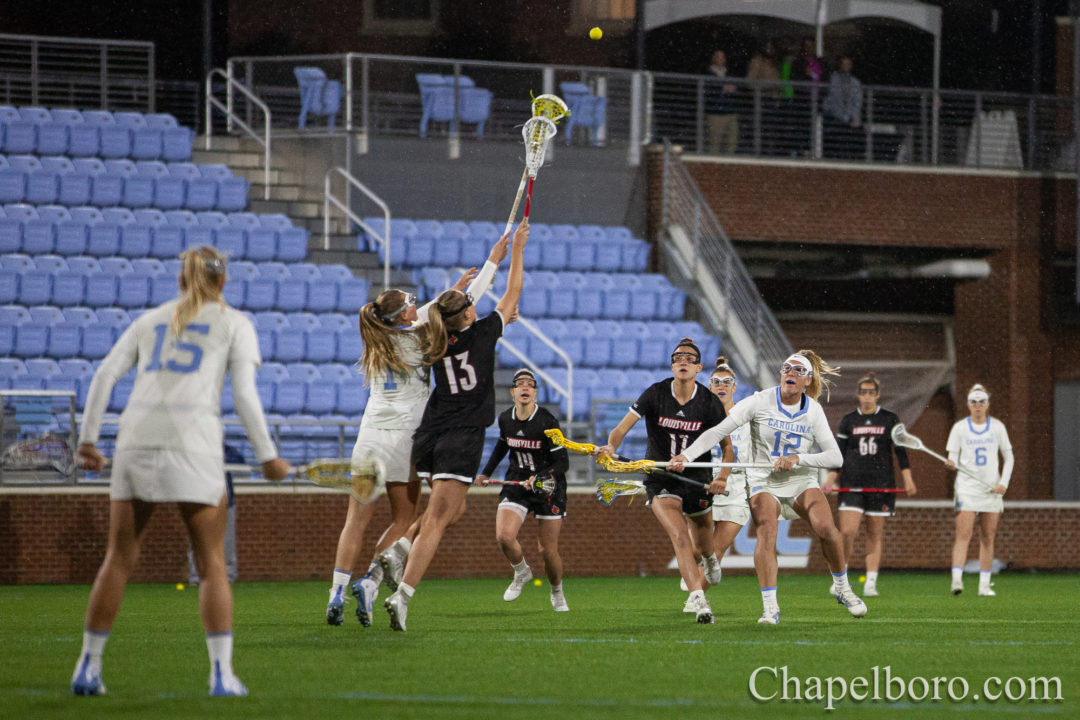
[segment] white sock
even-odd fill
[[[954,566],[951,568],[952,580],[955,584],[962,581],[962,576],[963,568],[960,566]]]
[[[834,585],[838,591],[843,591],[851,588],[850,587],[846,569],[838,573],[832,573]]]
[[[690,601],[691,600],[699,599],[703,600],[705,599],[705,595],[703,590],[697,590],[691,592],[689,596]]]
[[[90,665],[100,667],[106,642],[109,636],[109,631],[95,631],[85,628],[83,635],[83,644],[80,659],[89,655],[89,661]]]
[[[761,593],[763,605],[765,608],[774,607],[778,606],[777,597],[777,586],[771,586],[773,587],[761,588]]]
[[[979,583],[981,587],[989,587],[991,583],[991,570],[980,570],[979,576]]]
[[[866,584],[871,585],[875,584],[878,577],[878,571],[866,571]]]
[[[563,591],[561,582],[557,585],[550,585],[550,591],[552,595],[561,594]]]
[[[512,566],[516,575],[520,575],[524,574],[529,567],[524,557],[519,563],[515,564],[512,563]]]
[[[398,587],[398,591],[403,595],[407,603],[413,596],[416,590],[414,587],[407,584],[403,582],[400,582]]]
[[[372,560],[367,571],[366,576],[367,577],[377,584],[381,583],[383,579],[383,570],[377,558]]]
[[[233,635],[231,631],[206,633],[206,642],[209,654],[211,668],[219,667],[223,677],[227,676],[232,674],[231,662],[233,646]]]
[[[332,578],[332,587],[331,594],[339,587],[347,586],[350,583],[351,573],[335,568]]]
[[[396,549],[396,551],[401,558],[406,558],[411,550],[412,543],[408,538],[403,536],[396,541],[395,542],[392,547]]]

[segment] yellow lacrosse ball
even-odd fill
[[[859,577],[859,582],[861,582],[865,583],[866,581],[866,576],[864,575]]]
[[[175,587],[176,590],[181,591],[185,589],[185,585],[181,583],[177,583]]]
[[[538,578],[533,581],[534,586],[540,586],[542,585],[542,581]]]
[[[594,27],[590,29],[589,34],[590,39],[594,40],[598,40],[602,38],[603,33],[600,27]]]

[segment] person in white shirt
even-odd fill
[[[957,596],[963,592],[962,573],[976,517],[979,522],[979,561],[980,567],[979,596],[995,596],[990,582],[996,533],[1003,506],[1003,498],[1010,482],[1014,461],[1011,443],[1006,428],[1000,420],[989,416],[989,393],[983,385],[977,384],[970,389],[967,398],[970,415],[952,426],[947,444],[948,461],[946,465],[951,469],[963,468],[964,472],[958,472],[955,481],[955,537],[952,553],[952,593]],[[1005,462],[999,473],[998,456],[999,452]]]
[[[70,686],[75,695],[105,694],[101,673],[102,654],[130,576],[138,561],[141,542],[156,503],[177,502],[193,546],[200,577],[199,602],[211,664],[210,687],[211,696],[236,696],[248,693],[232,670],[232,596],[226,570],[224,544],[227,510],[220,401],[226,372],[231,374],[235,406],[267,480],[281,480],[291,469],[279,456],[269,434],[255,385],[255,373],[261,362],[256,333],[249,318],[226,305],[221,294],[226,280],[226,260],[213,248],[204,246],[181,254],[180,297],[144,313],[127,328],[95,373],[86,401],[78,451],[84,469],[103,470],[106,461],[95,446],[113,385],[133,367],[138,369],[130,399],[120,418],[110,485],[110,525],[106,555],[93,585],[87,609],[83,645]]]
[[[391,522],[378,541],[366,574],[349,585],[352,572],[360,552],[364,532],[374,512],[375,503],[362,503],[350,496],[346,520],[339,536],[326,618],[329,625],[343,625],[346,587],[357,600],[356,616],[361,625],[370,627],[372,611],[383,580],[395,591],[411,544],[410,527],[416,519],[421,485],[411,463],[412,435],[419,424],[430,393],[430,359],[425,360],[422,346],[433,301],[417,308],[414,295],[396,289],[383,292],[359,311],[359,327],[365,348],[358,364],[371,391],[352,453],[354,472],[367,464],[383,474],[391,510]],[[452,288],[479,297],[491,286],[498,266],[508,253],[509,236],[497,241],[482,269],[469,268]]]
[[[723,495],[715,496],[713,503],[715,550],[717,557],[722,558],[740,530],[750,519],[746,469],[739,468],[730,470]],[[709,381],[709,388],[721,401],[729,416],[735,405],[734,396],[738,386],[734,371],[728,363],[726,357],[721,355],[717,359]],[[748,462],[751,455],[749,423],[738,427],[729,435],[734,452],[733,462]],[[720,460],[720,456],[713,447],[714,459]],[[727,471],[722,470],[720,476]]]
[[[749,421],[753,462],[773,462],[773,470],[752,468],[747,469],[751,511],[757,527],[755,561],[764,609],[760,623],[778,624],[776,543],[779,517],[806,519],[822,544],[822,550],[833,576],[837,599],[854,617],[863,617],[867,611],[865,603],[855,595],[848,582],[842,538],[834,523],[830,507],[818,484],[817,469],[839,467],[843,459],[817,398],[829,382],[826,376],[839,374],[811,350],[800,350],[783,362],[779,386],[760,391],[738,403],[722,423],[706,431],[690,446],[672,460],[671,469],[677,473],[689,457],[695,457]]]

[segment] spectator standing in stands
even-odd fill
[[[829,92],[823,105],[825,115],[827,155],[834,157],[853,158],[859,155],[861,119],[862,95],[861,82],[852,75],[853,61],[849,56],[842,56],[837,70],[830,78]]]
[[[811,140],[815,123],[815,112],[820,110],[819,105],[821,101],[820,88],[825,79],[825,61],[816,54],[816,44],[813,38],[808,37],[803,40],[802,54],[797,61],[793,80],[811,84],[797,88],[795,98],[796,110],[806,134],[799,133],[800,149],[808,151],[811,147]]]
[[[780,97],[780,75],[774,43],[770,40],[765,43],[755,55],[751,58],[746,75],[747,80],[759,81],[754,88],[761,102],[761,121],[762,153],[767,155],[776,153],[776,123]]]
[[[738,144],[738,117],[736,113],[735,100],[737,86],[733,83],[714,81],[707,82],[706,103],[705,111],[708,117],[709,152],[713,154],[723,153],[735,154]],[[725,50],[715,50],[708,73],[717,78],[726,79],[729,75]]]

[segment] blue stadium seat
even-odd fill
[[[36,153],[40,155],[56,155],[68,153],[69,145],[69,130],[66,124],[54,121],[49,111],[39,107],[24,107],[19,110],[22,118],[36,125],[37,134]]]
[[[73,256],[67,258],[68,269],[72,272],[85,276],[101,272],[101,267],[99,261],[95,258],[87,256]]]
[[[170,162],[168,165],[170,176],[184,180],[186,185],[185,207],[191,210],[206,210],[213,209],[217,203],[218,184],[212,179],[202,177],[196,165],[189,162]]]
[[[49,270],[35,270],[24,272],[19,280],[19,289],[18,302],[23,305],[39,305],[49,303],[52,297],[53,275]]]
[[[48,346],[49,332],[49,327],[32,323],[25,323],[15,327],[14,345],[11,353],[18,357],[27,358],[43,356],[46,352]]]
[[[544,288],[526,284],[522,291],[521,297],[519,301],[519,310],[522,316],[532,319],[545,316],[548,312],[548,291]]]
[[[363,350],[363,344],[359,332],[354,327],[346,330],[338,330],[337,337],[335,359],[337,362],[351,364],[357,362],[361,357]]]
[[[370,285],[367,280],[360,278],[351,278],[340,283],[337,308],[338,312],[349,313],[356,313],[367,303]]]
[[[153,207],[164,210],[180,208],[184,206],[186,185],[183,179],[172,177],[164,163],[156,160],[141,160],[136,163],[137,173],[139,177],[152,179],[154,183],[152,201]]]
[[[151,285],[149,305],[154,306],[160,305],[179,296],[178,281],[176,277],[168,274],[163,274],[155,277],[151,278]]]
[[[86,278],[84,274],[78,272],[69,271],[58,273],[54,275],[52,295],[52,301],[58,305],[66,307],[74,305],[82,305],[85,300]]]
[[[142,275],[129,274],[118,277],[117,304],[122,307],[129,308],[139,308],[147,306],[150,300],[150,278]]]
[[[251,311],[267,310],[275,307],[277,298],[277,281],[272,279],[259,277],[248,281],[246,287],[244,307]]]
[[[22,233],[22,241],[21,252],[32,255],[40,255],[54,252],[56,247],[56,236],[57,228],[55,222],[39,218],[23,222]]]
[[[565,321],[565,332],[562,342],[561,347],[575,365],[585,364],[588,346],[592,341],[595,331],[590,321],[579,319],[569,319]]]
[[[297,312],[306,308],[308,291],[308,281],[287,277],[278,280],[278,290],[276,304],[277,309],[286,312]]]
[[[321,374],[318,368],[314,363],[308,362],[293,362],[283,364],[289,379],[305,381],[305,383],[321,379]]]
[[[298,66],[293,68],[294,75],[300,88],[301,106],[298,121],[298,128],[305,129],[308,114],[326,116],[328,132],[333,134],[336,115],[340,109],[342,90],[342,85],[340,81],[328,79],[325,71],[320,67]]]
[[[123,411],[127,406],[132,391],[134,386],[134,378],[129,375],[119,379],[113,387],[108,406],[108,411],[118,413]]]
[[[623,251],[620,269],[625,272],[643,272],[647,267],[650,247],[648,243],[643,240],[634,238],[624,243],[622,246]]]
[[[90,194],[89,201],[91,205],[106,207],[119,205],[123,197],[124,178],[117,174],[111,174],[107,171],[103,162],[97,158],[76,158],[73,162],[77,173],[90,178]]]
[[[40,169],[29,171],[27,175],[25,201],[37,205],[56,203],[59,193],[60,183],[60,177],[57,173]]]
[[[24,364],[28,375],[44,379],[50,377],[59,375],[60,371],[59,367],[55,360],[48,358],[27,359]]]
[[[338,388],[336,383],[323,380],[316,380],[307,383],[304,411],[318,415],[324,415],[332,413],[336,410],[338,399],[337,394]]]
[[[32,205],[25,203],[5,203],[3,207],[5,218],[16,220],[22,223],[39,218],[36,208]]]
[[[99,155],[103,158],[130,158],[132,136],[130,128],[119,126],[111,112],[104,111],[83,111],[83,117],[87,124],[98,126],[100,137]]]
[[[77,324],[68,322],[58,322],[51,325],[46,353],[50,358],[71,358],[77,356],[81,353],[83,328]]]
[[[8,304],[13,303],[17,300],[19,292],[19,275],[15,270],[0,269],[0,304]]]
[[[263,261],[255,264],[260,278],[269,278],[277,280],[287,279],[291,277],[288,266],[283,263],[275,261]]]
[[[612,283],[603,290],[601,317],[608,318],[623,318],[631,315],[632,296],[633,292],[624,275],[612,276]]]
[[[599,317],[602,307],[603,292],[609,281],[607,275],[590,273],[585,275],[578,274],[580,280],[576,280],[577,286],[576,291],[577,295],[574,313],[575,317],[590,318]],[[564,278],[572,273],[566,273]]]
[[[106,308],[116,304],[117,290],[117,277],[113,275],[100,274],[88,276],[86,280],[85,304],[93,308]]]
[[[0,106],[0,121],[4,125],[3,140],[3,151],[9,154],[18,153],[33,153],[36,147],[37,137],[37,128],[35,124],[29,121],[22,119],[19,113],[15,108],[8,106]]]
[[[630,293],[627,317],[644,320],[658,317],[659,293],[652,286],[652,282],[646,282],[640,277],[627,273],[620,276],[620,285],[627,287]]]
[[[605,239],[600,241],[596,242],[595,253],[595,258],[593,266],[596,270],[615,273],[620,271],[622,262],[623,244],[618,242]]]
[[[460,240],[459,263],[467,267],[471,266],[481,267],[486,260],[489,252],[486,240],[480,237],[472,236]]]
[[[26,173],[9,167],[0,169],[0,202],[21,202],[25,199],[26,187]]]
[[[596,320],[591,323],[593,328],[593,335],[588,339],[585,350],[585,356],[583,364],[590,367],[601,367],[610,365],[615,363],[613,348],[613,340],[620,334],[620,326],[617,322],[608,320]],[[636,345],[631,358],[637,358]]]
[[[162,152],[161,159],[167,161],[188,161],[191,156],[194,133],[191,129],[180,126],[172,115],[166,114],[147,114],[145,117],[148,127],[162,130]]]
[[[337,354],[337,330],[316,328],[307,330],[305,342],[306,349],[305,360],[318,363],[325,363],[335,361]]]
[[[161,157],[163,149],[163,132],[159,129],[149,127],[142,113],[128,112],[119,112],[115,114],[118,125],[128,127],[132,133],[131,157],[138,159],[153,160]]]
[[[358,376],[354,376],[337,382],[337,412],[349,416],[354,416],[364,411],[370,392],[364,383],[363,379]]]
[[[74,359],[62,359],[57,363],[61,376],[68,377],[82,378],[84,377],[89,378],[94,371],[94,366],[90,361],[80,358]]]
[[[275,349],[275,343],[276,331],[269,329],[258,329],[257,332],[258,345],[261,357],[266,360],[274,357]]]
[[[262,231],[273,230],[276,234],[276,250],[275,259],[287,262],[298,262],[307,257],[307,248],[310,233],[307,229],[293,226],[292,221],[284,215],[278,214],[263,214],[258,217]]]
[[[339,281],[347,280],[353,278],[353,273],[347,266],[340,264],[328,264],[318,266],[321,278],[325,280],[333,279]]]
[[[353,329],[354,325],[352,319],[342,313],[325,312],[327,313],[321,313],[316,316],[319,322],[320,329],[329,329],[339,333]]]
[[[286,379],[278,382],[275,388],[274,402],[272,408],[274,412],[285,414],[292,414],[300,412],[303,408],[306,398],[307,383],[301,380]]]
[[[202,165],[199,172],[203,177],[215,180],[217,184],[217,198],[215,207],[220,210],[228,212],[242,211],[247,207],[249,184],[245,178],[233,176],[230,170],[225,165]]]
[[[100,148],[100,132],[98,128],[87,123],[79,111],[71,109],[53,109],[50,114],[53,121],[67,126],[68,132],[68,147],[67,154],[73,157],[92,157],[98,155]]]
[[[99,259],[100,266],[104,274],[121,275],[131,274],[134,269],[130,260],[126,258],[118,256],[104,257]]]
[[[563,239],[551,239],[540,244],[541,246],[541,254],[539,267],[548,270],[563,270],[568,268],[568,260],[570,252],[570,243]]]
[[[40,270],[45,270],[54,274],[69,270],[68,262],[63,258],[57,255],[49,254],[36,256],[34,259],[35,269]]]
[[[647,330],[648,340],[641,343],[637,366],[645,368],[658,368],[670,366],[670,354],[675,342],[681,338],[671,323],[664,321],[653,321],[645,323]]]
[[[410,267],[422,267],[432,264],[433,260],[435,245],[435,240],[429,237],[417,236],[405,239],[405,255],[403,260],[403,264]]]
[[[644,323],[636,321],[623,321],[618,323],[619,330],[617,334],[612,337],[612,356],[611,365],[617,368],[629,368],[637,366],[640,355],[642,345],[652,341],[648,334],[648,328]]]
[[[64,207],[60,205],[46,205],[38,207],[38,214],[40,219],[49,221],[55,223],[72,218],[70,212]]]

